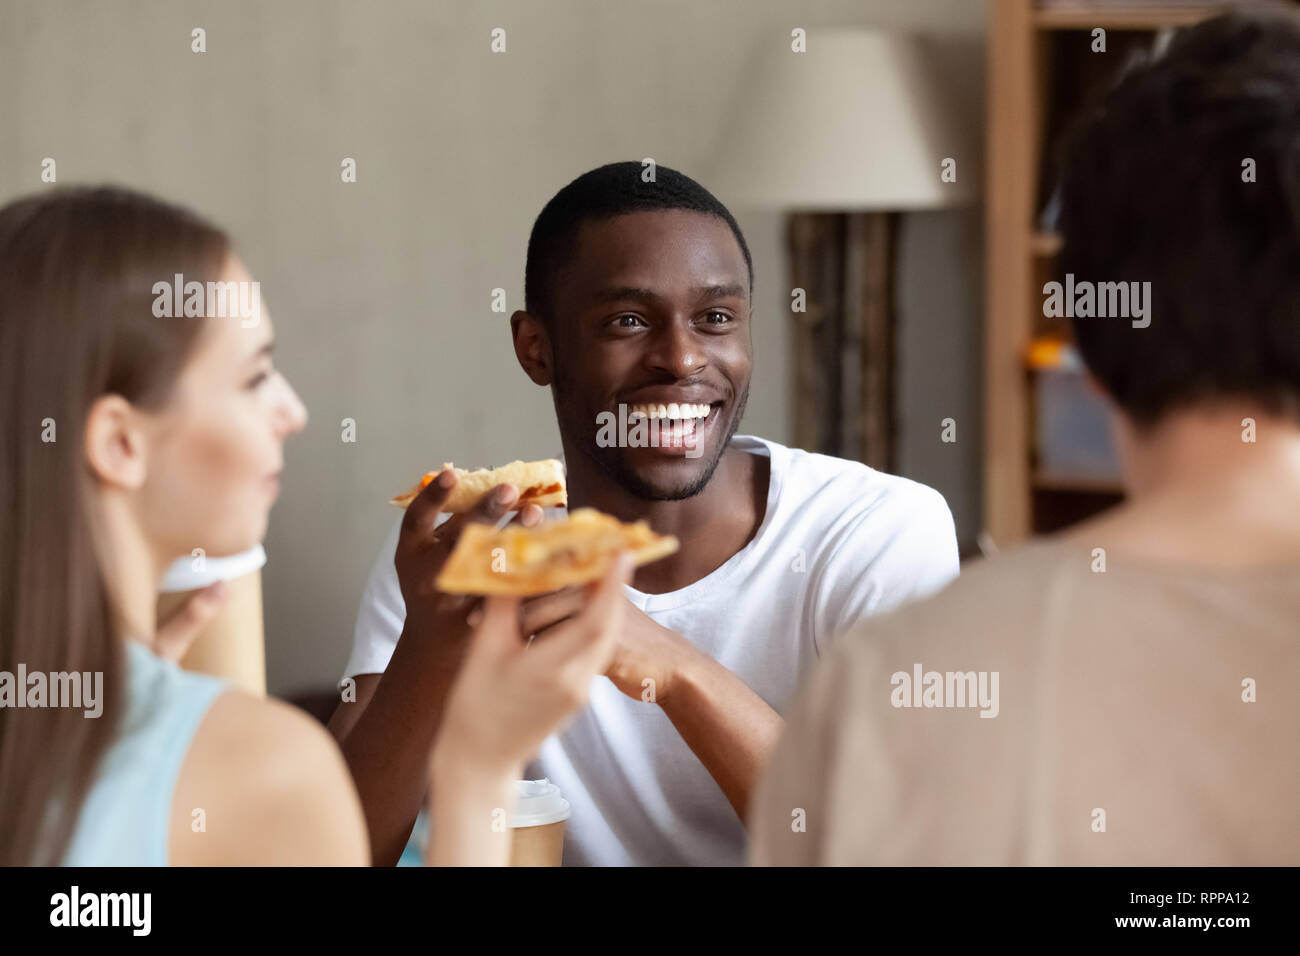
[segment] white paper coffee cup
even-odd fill
[[[515,782],[515,804],[509,819],[513,832],[510,866],[558,866],[562,863],[565,822],[570,816],[570,803],[562,796],[558,786],[544,778],[540,780],[520,780]]]

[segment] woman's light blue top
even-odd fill
[[[126,711],[118,733],[102,756],[97,773],[81,807],[62,865],[164,866],[169,862],[168,844],[173,796],[181,767],[199,725],[216,697],[228,688],[226,682],[210,676],[188,672],[160,658],[135,640],[127,641]]]

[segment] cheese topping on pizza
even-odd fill
[[[629,551],[638,566],[674,553],[679,547],[676,537],[656,534],[644,520],[628,524],[590,508],[582,508],[562,519],[527,528],[513,524],[499,530],[483,524],[467,524],[436,583],[446,593],[527,595],[541,593],[573,584],[585,583],[601,577],[619,551]]]

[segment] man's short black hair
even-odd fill
[[[1089,369],[1131,419],[1140,425],[1152,425],[1170,410],[1226,398],[1247,399],[1274,413],[1300,415],[1300,27],[1293,18],[1227,16],[1178,33],[1164,55],[1124,75],[1076,139],[1066,159],[1061,184],[1063,248],[1061,267],[1078,281],[1150,281],[1149,326],[1141,329],[1117,318],[1078,318],[1073,322],[1079,349]]]
[[[662,210],[689,210],[715,216],[725,222],[737,240],[745,260],[752,294],[752,258],[741,230],[729,210],[705,188],[684,174],[662,165],[654,166],[654,181],[646,182],[642,173],[649,168],[638,162],[618,162],[599,167],[580,176],[561,189],[545,206],[535,221],[528,244],[525,272],[525,303],[528,311],[549,323],[552,319],[552,298],[556,276],[569,261],[580,226],[585,222],[603,220],[635,212]]]

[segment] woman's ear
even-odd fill
[[[534,383],[540,386],[548,386],[552,384],[551,361],[551,346],[548,333],[542,322],[528,311],[515,311],[510,320],[514,347],[519,364]]]
[[[92,405],[88,415],[84,435],[86,460],[97,481],[103,484],[129,490],[139,489],[145,481],[145,440],[137,412],[124,397],[114,394],[100,396]]]

